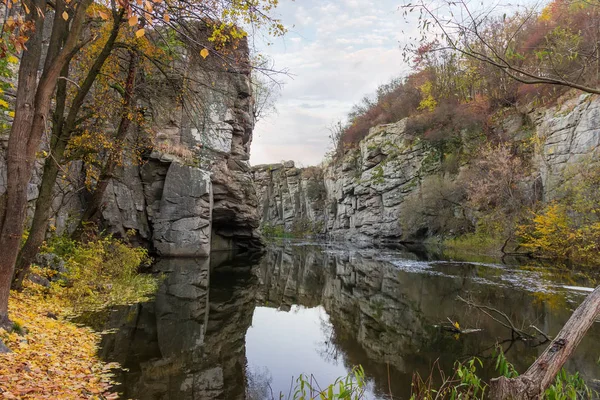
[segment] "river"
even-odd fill
[[[278,399],[281,392],[287,399],[293,379],[303,372],[323,387],[349,372],[354,365],[363,365],[368,385],[366,398],[372,399],[409,398],[413,372],[428,376],[436,362],[442,370],[449,371],[455,361],[478,355],[487,366],[480,374],[487,378],[492,376],[494,343],[501,343],[509,359],[521,373],[543,350],[545,345],[536,340],[526,343],[513,339],[511,330],[461,301],[456,296],[493,307],[505,313],[517,327],[533,325],[551,335],[556,334],[586,293],[582,288],[592,284],[584,275],[536,269],[524,262],[471,259],[458,261],[443,254],[419,249],[353,249],[337,245],[294,242],[270,245],[264,255],[234,255],[214,252],[210,259],[160,259],[154,266],[163,281],[154,301],[112,310],[107,318],[101,354],[106,360],[119,362],[128,370],[118,373],[119,388],[127,398],[176,400],[219,399]],[[567,365],[568,369],[581,372],[590,382],[600,377],[599,356],[600,324],[595,324]],[[439,327],[457,321],[462,329],[482,329],[478,332],[457,335]]]

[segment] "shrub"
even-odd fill
[[[156,145],[155,149],[164,153],[176,156],[182,159],[186,163],[192,164],[194,161],[194,153],[187,147],[183,145],[177,144],[172,144],[164,142]]]
[[[285,227],[282,225],[275,225],[268,223],[264,223],[261,227],[261,231],[264,236],[268,238],[277,238],[290,237],[291,235],[290,234],[286,232]]]
[[[596,199],[600,190],[600,162],[585,159],[566,174],[567,179],[558,192],[555,200],[536,213],[532,213],[529,219],[519,227],[517,232],[522,242],[522,246],[543,257],[566,259],[586,264],[600,263],[600,205]]]
[[[64,259],[66,271],[60,280],[52,283],[50,291],[64,301],[76,312],[90,311],[114,305],[135,303],[144,300],[156,291],[158,284],[157,279],[153,276],[139,273],[140,268],[148,265],[151,260],[148,255],[146,249],[132,247],[110,236],[99,237],[85,243],[77,242],[62,236],[53,238],[42,251],[58,254]]]
[[[487,129],[487,106],[481,102],[476,102],[465,104],[460,104],[454,100],[448,99],[440,102],[433,110],[410,117],[407,123],[406,132],[416,137],[421,138],[431,145],[435,147],[440,151],[441,155],[455,151],[462,146],[462,138],[484,133]]]
[[[526,175],[525,167],[521,159],[514,154],[508,144],[501,144],[497,146],[487,146],[482,149],[479,157],[474,160],[468,174],[466,182],[468,197],[472,207],[483,211],[487,211],[499,208],[505,209],[508,213],[521,208],[525,201],[527,196],[521,185]]]
[[[364,399],[366,384],[364,369],[360,366],[355,366],[347,376],[338,378],[335,382],[322,389],[319,384],[315,379],[313,375],[310,376],[302,374],[296,379],[291,396],[285,397],[285,393],[280,393],[279,398],[289,400],[319,399],[324,400],[357,400]]]
[[[464,189],[454,180],[436,175],[424,178],[420,185],[419,190],[414,191],[405,199],[399,221],[404,233],[412,238],[419,239],[425,236],[439,235],[454,235],[466,233],[472,229],[472,224],[466,216],[464,206],[466,194]]]
[[[370,128],[376,125],[395,122],[407,117],[416,111],[421,101],[421,94],[418,87],[422,84],[420,80],[413,76],[405,79],[396,78],[378,88],[374,100],[367,96],[359,103],[354,106],[348,115],[349,124],[342,130],[341,139],[343,148],[351,147],[355,145],[368,135]]]
[[[458,177],[456,185],[464,190],[466,201],[461,202],[477,222],[473,225],[476,230],[463,237],[458,237],[445,243],[453,248],[471,251],[475,250],[488,253],[497,251],[513,242],[515,229],[525,218],[526,211],[528,206],[533,206],[535,199],[534,193],[526,183],[527,169],[522,161],[507,144],[500,144],[495,146],[489,145],[480,148],[479,154]]]
[[[488,384],[477,375],[478,369],[483,367],[482,361],[475,357],[468,361],[455,363],[453,372],[447,375],[442,371],[440,371],[441,382],[438,386],[434,385],[435,380],[431,374],[428,378],[424,379],[417,373],[413,377],[411,400],[458,399],[487,399]],[[541,399],[552,400],[583,399],[591,399],[598,395],[588,388],[585,382],[578,373],[572,374],[562,369],[556,377],[553,383],[544,393]],[[495,369],[498,374],[507,378],[514,378],[520,375],[505,357],[502,348],[498,345],[493,357],[495,358]]]

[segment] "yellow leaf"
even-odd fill
[[[168,14],[164,14],[164,21],[168,23],[170,20],[170,16]]]
[[[0,107],[8,108],[8,103],[4,100],[0,99]]]
[[[145,32],[145,30],[146,29],[142,28],[138,30],[137,30],[135,34],[137,38],[139,38],[143,36],[144,36]]]
[[[27,14],[31,13],[30,12],[30,11],[29,9],[25,3],[24,1],[23,4],[23,5]]]
[[[99,16],[104,20],[108,20],[109,19],[109,15],[106,13],[102,11],[98,11]]]
[[[7,60],[9,63],[16,64],[19,62],[18,58],[12,55],[11,55],[7,57]]]
[[[454,324],[454,326],[456,329],[460,329],[460,326],[458,321],[457,320]]]
[[[132,15],[128,20],[129,25],[133,27],[134,26],[138,24],[138,19],[137,15]]]
[[[66,21],[68,20],[69,16],[67,12],[65,11],[63,11],[62,16],[62,18]]]
[[[200,51],[200,55],[205,59],[208,57],[209,53],[209,51],[205,48]]]

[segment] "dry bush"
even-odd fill
[[[410,118],[407,123],[406,132],[434,144],[451,141],[457,139],[465,132],[473,133],[484,132],[487,130],[488,109],[485,104],[481,103],[467,104],[460,104],[454,100],[446,100],[439,103],[434,110],[425,112]]]
[[[432,175],[423,179],[418,190],[414,191],[405,199],[399,221],[407,238],[417,239],[437,235],[459,235],[471,231],[473,227],[464,204],[466,200],[465,190],[458,181],[446,176]]]
[[[514,237],[515,228],[526,216],[528,209],[533,206],[536,200],[535,186],[529,185],[532,181],[528,180],[528,169],[521,158],[516,155],[508,144],[504,143],[494,146],[488,145],[482,148],[479,154],[462,174],[459,180],[466,193],[467,199],[466,204],[473,212],[477,219],[476,228],[476,234],[483,239],[494,239],[501,242]]]
[[[187,147],[179,144],[172,144],[164,142],[159,144],[155,145],[154,149],[164,153],[176,156],[180,158],[185,162],[190,163],[194,161],[194,152]]]
[[[421,99],[421,95],[419,89],[415,84],[419,82],[411,77],[405,80],[395,79],[386,85],[381,85],[378,89],[374,100],[366,97],[358,104],[353,107],[352,111],[348,115],[350,123],[343,131],[341,141],[345,147],[355,145],[368,135],[370,128],[377,125],[395,122],[407,117],[416,111]]]
[[[523,183],[527,174],[526,168],[522,160],[514,154],[509,145],[505,143],[494,146],[487,146],[483,148],[478,158],[473,161],[464,180],[470,206],[477,210],[485,212],[500,209],[507,213],[513,213],[532,203],[532,199]]]

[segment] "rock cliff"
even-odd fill
[[[248,46],[243,42],[235,51],[235,61],[224,66],[222,60],[215,57],[202,58],[197,52],[182,48],[181,69],[186,71],[186,75],[168,79],[173,87],[185,87],[185,95],[174,89],[146,104],[143,98],[140,105],[151,111],[154,150],[144,156],[141,163],[125,162],[107,188],[103,201],[102,214],[104,229],[121,237],[128,237],[150,247],[162,256],[206,256],[212,249],[253,248],[261,245],[260,237],[256,230],[259,225],[258,204],[248,161],[254,123],[253,119]],[[86,204],[85,188],[82,184],[83,165],[80,161],[70,165],[68,175],[58,183],[55,191],[53,227],[60,232],[72,230]],[[5,190],[6,172],[4,154],[8,138],[0,135],[0,196]],[[30,215],[35,204],[43,159],[42,158],[29,186]],[[206,28],[197,27],[199,35],[208,35]]]
[[[322,169],[315,167],[301,169],[295,167],[293,160],[281,164],[259,165],[252,168],[253,176],[258,195],[258,211],[264,223],[271,226],[280,226],[289,231],[299,231],[315,233],[323,232],[325,225],[325,183]]]
[[[374,127],[356,148],[347,150],[342,156],[322,167],[310,167],[310,178],[305,177],[307,169],[294,168],[293,162],[252,167],[259,198],[259,208],[263,226],[277,226],[289,231],[298,220],[316,228],[310,233],[323,233],[333,238],[360,242],[413,240],[436,234],[439,228],[417,223],[402,225],[401,220],[407,211],[407,197],[417,198],[421,202],[428,202],[427,194],[423,192],[424,183],[434,186],[445,185],[460,173],[462,166],[458,165],[453,173],[449,173],[435,149],[421,140],[407,133],[407,119],[398,122]],[[531,173],[525,184],[531,185],[531,190],[541,192],[540,197],[547,201],[553,198],[555,190],[566,177],[566,172],[580,161],[595,154],[600,144],[600,97],[590,95],[572,96],[561,99],[557,105],[541,109],[532,107],[520,110],[508,109],[496,124],[494,129],[517,144],[531,148]],[[450,216],[458,212],[450,198],[445,207]],[[312,194],[306,189],[310,186],[320,188],[317,194]],[[473,216],[464,216],[465,221]]]

